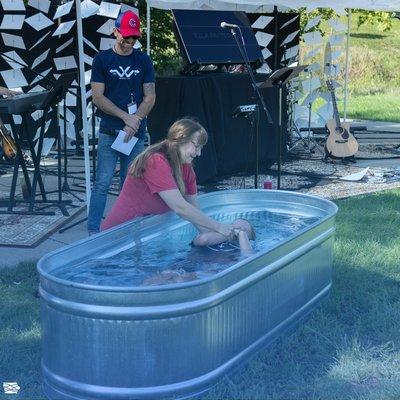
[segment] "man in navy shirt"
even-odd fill
[[[98,233],[106,202],[108,189],[111,183],[118,158],[120,158],[120,187],[124,183],[129,163],[144,149],[144,139],[146,131],[146,118],[155,103],[155,82],[153,64],[149,56],[141,51],[133,48],[137,40],[141,37],[140,26],[140,21],[137,15],[131,11],[127,11],[119,15],[115,23],[114,34],[116,41],[113,48],[99,53],[93,60],[91,82],[93,103],[98,107],[98,114],[101,118],[97,151],[97,168],[96,179],[91,196],[87,228],[89,234]],[[128,157],[110,147],[121,129],[126,132],[125,142],[135,135],[139,139]]]

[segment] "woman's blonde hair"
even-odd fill
[[[129,172],[128,173],[135,177],[139,178],[143,177],[148,159],[155,153],[161,153],[166,157],[171,167],[174,178],[180,191],[184,196],[185,192],[185,187],[182,175],[182,162],[179,150],[180,145],[188,143],[193,140],[194,135],[198,133],[197,144],[202,146],[206,144],[208,137],[207,133],[203,126],[191,117],[185,117],[178,120],[172,124],[168,131],[167,138],[160,142],[150,146],[133,161],[129,168]]]

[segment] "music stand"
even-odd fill
[[[275,71],[263,82],[257,84],[258,88],[263,89],[265,88],[276,87],[278,88],[279,97],[278,108],[278,153],[277,157],[278,169],[277,185],[277,189],[280,189],[281,171],[281,164],[282,130],[282,89],[285,84],[292,79],[298,76],[308,65],[298,65],[300,66],[288,67],[284,67],[280,69]]]

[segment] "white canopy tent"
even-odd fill
[[[86,193],[87,213],[89,212],[89,205],[91,193],[90,174],[89,136],[89,130],[87,117],[86,104],[85,70],[84,65],[83,35],[81,11],[81,4],[80,0],[75,0],[76,10],[78,45],[79,72],[80,92],[81,106],[82,126],[84,146],[85,186]]]
[[[201,9],[228,10],[254,12],[269,12],[276,6],[280,12],[290,9],[294,10],[301,8],[306,8],[309,12],[316,8],[353,9],[359,9],[381,11],[400,11],[400,0],[344,0],[340,1],[335,4],[330,0],[278,0],[274,1],[252,0],[188,0],[147,0],[150,7],[165,9]]]

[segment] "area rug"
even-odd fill
[[[64,216],[58,207],[52,207],[45,210],[48,211],[54,211],[55,215],[34,215],[4,214],[0,214],[0,247],[14,247],[31,248],[36,246],[53,233],[59,229],[84,210],[86,209],[85,202],[81,202],[67,193],[63,193],[63,200],[72,200],[71,205],[65,206],[70,216]],[[13,208],[15,211],[27,209],[27,206]],[[4,198],[8,195],[0,192],[0,197]],[[50,194],[48,199],[55,200]]]

